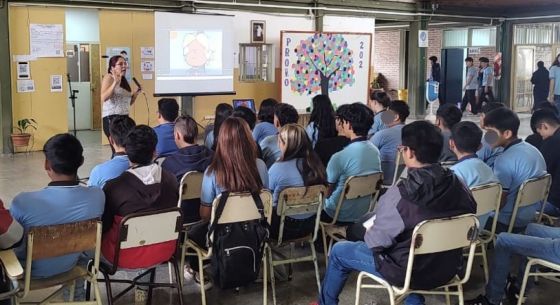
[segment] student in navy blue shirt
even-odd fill
[[[543,142],[539,149],[544,157],[546,164],[548,173],[550,173],[552,177],[552,182],[548,198],[548,202],[545,208],[545,213],[552,216],[560,216],[560,157],[558,154],[558,150],[560,146],[560,120],[554,111],[542,109],[534,112],[533,117],[535,120],[536,130],[543,137]]]
[[[268,136],[277,135],[277,130],[274,124],[274,111],[275,107],[279,102],[272,98],[269,98],[262,101],[259,109],[257,117],[259,122],[255,126],[252,132],[253,137],[257,144],[261,142],[265,138]]]
[[[370,93],[370,100],[368,101],[368,105],[375,115],[373,123],[368,133],[368,137],[370,137],[374,134],[380,130],[385,129],[386,127],[381,118],[382,114],[386,110],[390,103],[391,99],[388,94],[382,91],[374,91]]]
[[[335,113],[330,98],[326,95],[319,94],[312,98],[312,105],[313,105],[309,123],[305,129],[312,142],[314,148],[319,139],[335,137],[337,135],[335,119]]]
[[[517,194],[519,188],[523,182],[529,179],[541,177],[546,174],[546,163],[541,153],[534,147],[518,138],[517,135],[520,123],[518,116],[512,111],[506,108],[501,108],[492,111],[485,115],[484,121],[484,125],[488,132],[494,132],[497,136],[497,140],[491,145],[494,147],[502,146],[504,149],[503,153],[496,158],[493,169],[495,175],[499,180],[503,188],[503,203],[498,218],[497,232],[507,231],[509,225]],[[539,201],[534,204],[520,208],[517,213],[513,230],[515,232],[522,232],[528,224],[534,220],[535,215],[540,205]],[[487,225],[492,222],[488,221]]]
[[[96,186],[102,189],[106,182],[117,177],[129,168],[129,160],[125,150],[125,142],[128,134],[136,125],[133,119],[127,116],[121,116],[112,120],[109,127],[109,142],[115,152],[113,159],[109,160],[97,165],[92,170],[88,182],[88,186]]]
[[[291,123],[298,123],[299,116],[296,109],[292,105],[284,103],[280,103],[275,107],[274,118],[274,124],[278,131],[282,126]],[[269,136],[262,140],[259,144],[262,151],[262,158],[266,164],[267,168],[270,168],[275,161],[281,156],[281,152],[278,146],[278,138],[277,134],[273,135],[274,136]]]
[[[326,175],[325,168],[314,151],[312,150],[311,143],[304,128],[296,124],[287,124],[280,129],[278,137],[278,142],[281,153],[279,160],[272,165],[268,172],[269,180],[269,188],[273,193],[273,199],[274,209],[273,213],[270,233],[273,238],[278,238],[281,220],[276,211],[280,192],[286,188],[293,187],[309,186],[326,183]],[[304,215],[294,215],[285,218],[284,232],[283,239],[294,239],[303,237],[313,232],[316,218],[314,214],[306,214]]]
[[[158,101],[158,118],[159,126],[154,127],[157,137],[157,141],[156,152],[158,157],[164,157],[177,151],[177,147],[174,140],[174,122],[177,118],[179,114],[179,106],[176,100],[171,98],[163,98]]]
[[[462,117],[462,113],[460,109],[455,105],[451,103],[446,103],[439,107],[436,113],[436,124],[440,129],[442,133],[444,140],[444,145],[439,161],[442,162],[449,162],[458,161],[455,155],[449,148],[449,139],[451,135],[451,130],[456,124],[460,122]]]
[[[493,168],[496,157],[500,155],[503,151],[503,147],[493,147],[489,144],[485,135],[482,140],[482,147],[476,152],[477,156],[489,166]],[[480,121],[480,127],[485,131],[484,122],[484,118],[486,114],[493,110],[506,107],[501,103],[487,103],[481,108],[480,117],[479,115]]]
[[[381,172],[381,166],[379,150],[367,139],[367,133],[373,121],[373,113],[368,107],[360,103],[355,103],[350,105],[342,115],[341,119],[344,133],[346,137],[350,139],[350,143],[341,151],[333,155],[327,166],[327,178],[329,185],[329,195],[325,201],[325,205],[324,210],[321,216],[323,222],[330,222],[335,213],[337,204],[344,191],[344,183],[348,177]],[[370,198],[365,197],[343,201],[337,221],[342,222],[355,222],[369,210]]]
[[[399,100],[391,101],[387,111],[382,114],[384,123],[388,128],[381,130],[373,135],[371,141],[380,151],[381,164],[384,176],[384,184],[391,185],[393,182],[397,152],[397,148],[401,143],[401,131],[404,126],[406,120],[410,113],[409,107],[406,102]]]

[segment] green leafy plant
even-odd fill
[[[26,132],[28,128],[31,128],[37,130],[37,123],[34,119],[30,118],[25,118],[27,119],[22,119],[17,121],[17,126],[14,127],[14,129],[18,131],[21,134],[27,133]]]

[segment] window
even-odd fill
[[[240,44],[239,61],[240,81],[256,82],[260,81],[267,82],[274,82],[274,49],[272,44]]]
[[[452,29],[450,30],[444,30],[443,35],[443,46],[444,48],[455,47],[461,47],[468,46],[468,29]]]
[[[471,32],[471,41],[470,46],[477,46],[475,47],[484,46],[493,46],[495,45],[496,37],[496,29],[494,28],[483,28],[481,29],[472,29]]]

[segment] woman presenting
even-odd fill
[[[118,55],[110,58],[109,62],[108,73],[103,77],[101,89],[101,99],[103,103],[102,109],[103,127],[104,134],[109,138],[109,130],[110,122],[115,118],[119,116],[128,116],[129,114],[130,107],[135,101],[141,90],[139,87],[133,94],[131,88],[125,76],[128,64],[122,56]],[[114,148],[111,146],[112,151],[114,155]]]

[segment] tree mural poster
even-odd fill
[[[337,105],[356,102],[367,102],[371,52],[371,34],[353,33],[326,33],[304,32],[282,32],[282,101],[293,105],[298,109],[302,110],[309,106],[313,96],[320,94],[329,95],[332,101]]]

